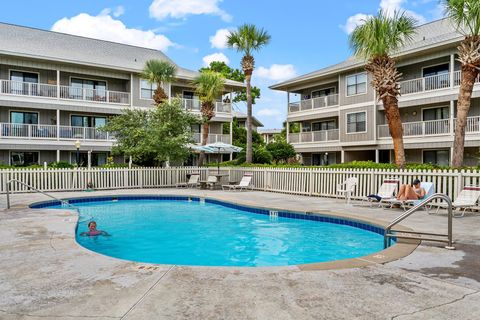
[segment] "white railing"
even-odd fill
[[[130,94],[126,92],[121,92],[106,90],[101,90],[81,88],[66,86],[59,86],[60,90],[59,93],[57,85],[13,81],[9,80],[0,80],[0,94],[6,94],[39,97],[56,98],[70,100],[77,100],[99,102],[117,104],[129,104],[130,100]]]
[[[298,133],[289,133],[289,143],[303,143],[314,142],[339,141],[339,129],[333,129],[329,130],[313,131]]]
[[[36,83],[22,82],[7,80],[0,80],[0,94],[6,94],[26,96],[57,98],[57,86],[48,84]]]
[[[303,168],[271,168],[241,167],[229,168],[225,167],[220,170],[229,176],[229,181],[239,181],[245,173],[253,173],[252,181],[255,190],[312,196],[335,197],[337,185],[350,177],[356,177],[359,181],[352,198],[357,199],[363,198],[367,195],[377,193],[384,179],[397,178],[401,184],[410,184],[415,178],[434,183],[435,192],[444,193],[454,200],[465,185],[480,185],[480,171],[458,170],[391,170],[357,169]],[[0,192],[5,193],[6,182],[12,179],[16,179],[42,191],[66,191],[85,190],[90,181],[96,189],[143,188],[149,188],[174,187],[176,183],[185,182],[189,173],[199,173],[204,181],[212,169],[216,172],[216,168],[181,167],[161,168],[154,168],[121,168],[107,169],[103,168],[81,169],[40,169],[0,170]],[[12,184],[12,192],[29,192],[26,187],[19,184]]]
[[[467,122],[465,130],[466,133],[480,133],[480,116],[475,116],[477,117],[469,117],[467,118]]]
[[[436,90],[448,88],[450,87],[450,73],[441,74],[427,77],[418,78],[411,80],[401,81],[400,84],[401,90],[401,94],[404,95],[421,92]]]
[[[195,111],[199,112],[201,109],[201,101],[197,99],[190,99],[182,98],[182,104],[185,110],[191,111]],[[218,113],[231,113],[232,108],[231,107],[231,103],[220,102],[216,102],[215,105],[215,112]]]
[[[209,134],[208,137],[208,142],[209,144],[212,143],[220,142],[225,143],[231,143],[229,134]]]
[[[441,120],[426,121],[412,122],[407,122],[402,124],[403,128],[403,137],[417,136],[440,135],[450,133],[450,119],[443,119]],[[390,136],[388,124],[384,125],[378,125],[378,138],[390,138]]]
[[[28,124],[0,123],[0,138],[15,138],[38,139],[57,139],[62,140],[66,139],[95,140],[114,140],[113,134],[101,131],[97,128],[76,127],[66,126],[46,125]]]
[[[289,104],[289,112],[292,113],[300,111],[310,110],[327,107],[333,106],[337,106],[339,103],[339,94],[333,94],[325,96],[309,99],[302,100],[297,102],[293,102]]]

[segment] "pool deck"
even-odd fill
[[[337,265],[333,268],[296,266],[269,268],[249,268],[187,267],[172,265],[155,265],[134,263],[99,255],[79,246],[73,239],[77,216],[70,210],[26,209],[28,203],[47,200],[42,194],[17,194],[12,196],[12,210],[0,209],[0,319],[239,319],[463,319],[480,319],[480,215],[454,219],[454,237],[457,250],[449,251],[434,243],[423,243],[410,254],[400,259],[382,264],[381,257],[356,261],[358,268],[345,268]],[[346,205],[342,200],[261,192],[234,192],[172,189],[146,189],[142,190],[127,190],[54,193],[59,198],[83,197],[127,194],[172,194],[210,197],[247,205],[350,216],[386,224],[404,211],[373,209],[361,204]],[[446,231],[446,216],[419,212],[403,222],[403,226],[417,230],[439,232]],[[5,208],[5,196],[1,195],[0,207]],[[409,253],[411,249],[403,251],[403,256]]]

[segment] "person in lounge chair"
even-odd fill
[[[97,236],[101,235],[106,236],[111,236],[105,231],[97,230],[97,225],[95,221],[91,221],[88,223],[88,227],[89,231],[85,232],[83,232],[79,235],[84,236]]]
[[[397,200],[405,201],[406,200],[419,200],[424,198],[426,194],[426,193],[425,189],[421,187],[421,183],[419,179],[415,179],[412,185],[407,184],[401,185],[397,196]]]

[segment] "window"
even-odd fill
[[[10,80],[12,81],[10,85],[10,93],[14,94],[23,95],[37,95],[38,91],[38,87],[39,77],[37,73],[26,72],[16,71],[10,71]]]
[[[312,123],[312,131],[318,131],[327,130],[336,129],[336,122],[335,120],[332,120],[328,121],[324,121],[320,122]]]
[[[157,88],[157,84],[155,83],[150,83],[146,80],[142,79],[140,81],[141,99],[153,99],[153,97],[154,93]]]
[[[432,76],[449,73],[449,64],[447,63],[445,64],[443,64],[429,67],[423,68],[423,77],[427,77]]]
[[[310,132],[311,130],[311,123],[307,122],[303,122],[305,123],[302,123],[302,132]]]
[[[91,166],[98,166],[105,165],[107,162],[107,153],[98,153],[92,152],[91,155]],[[87,167],[88,165],[88,152],[80,152],[79,155],[79,166],[82,167]],[[77,153],[75,152],[71,152],[71,163],[76,165],[77,161]]]
[[[11,123],[20,124],[38,124],[38,113],[34,112],[24,112],[12,111],[10,114],[10,121]]]
[[[334,153],[322,153],[318,154],[312,154],[312,165],[317,166],[322,166],[336,163],[336,154]]]
[[[104,117],[86,116],[72,115],[71,118],[71,126],[78,127],[95,127],[97,128],[106,125],[106,118]]]
[[[366,73],[360,73],[362,74],[350,75],[352,76],[347,76],[346,81],[347,79],[347,96],[355,95],[360,94],[366,93],[367,85],[367,77]]]
[[[24,166],[28,166],[34,164],[38,164],[39,162],[39,152],[11,152],[10,157],[10,164],[13,165]]]
[[[314,91],[312,91],[312,98],[322,97],[335,94],[335,89],[333,86],[332,88],[328,88]]]
[[[86,100],[95,101],[106,101],[106,90],[107,88],[106,81],[91,80],[85,79],[75,78],[71,78],[71,94],[77,99],[83,99],[84,96]]]
[[[353,113],[347,114],[347,133],[353,133],[366,132],[366,112],[359,112],[357,113]]]
[[[423,109],[423,121],[440,120],[449,118],[449,107],[437,107],[439,108],[435,108]]]
[[[423,151],[423,162],[426,163],[434,164],[444,166],[448,166],[449,164],[449,151],[447,150],[425,150],[427,151]]]

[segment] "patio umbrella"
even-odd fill
[[[219,155],[220,155],[221,152],[233,153],[242,151],[242,148],[233,145],[220,142],[216,142],[216,143],[209,144],[201,146],[192,146],[192,149],[197,151],[201,151],[209,153],[215,153]],[[217,171],[219,174],[219,161],[217,158]]]

